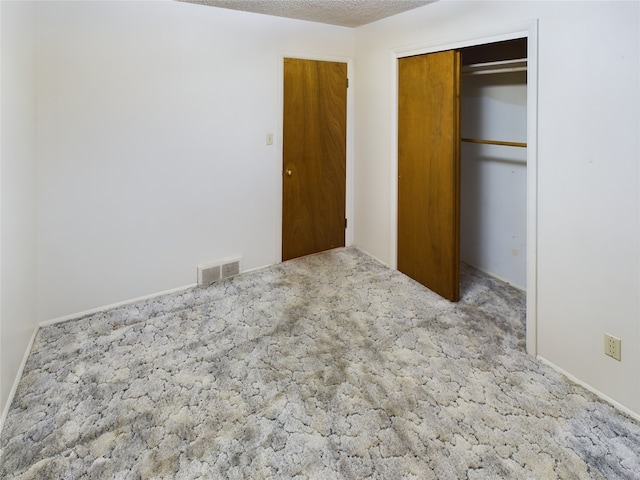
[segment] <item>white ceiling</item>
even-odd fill
[[[403,12],[431,3],[436,0],[179,0],[184,2],[277,16],[349,27],[355,27],[363,25]]]

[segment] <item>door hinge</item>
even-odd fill
[[[349,80],[347,77],[346,82],[346,87],[349,88]]]
[[[345,230],[347,227],[347,220],[345,217]]]

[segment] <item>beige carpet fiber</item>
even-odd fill
[[[0,437],[0,477],[20,479],[314,479],[640,479],[640,425],[524,352],[524,294],[473,269],[463,268],[462,300],[456,304],[447,302],[396,271],[392,271],[353,247],[300,259],[224,281],[40,329]]]

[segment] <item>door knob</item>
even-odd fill
[[[285,172],[286,175],[290,177],[292,176],[292,170],[288,169],[286,169]]]

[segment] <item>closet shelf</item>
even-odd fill
[[[484,144],[497,145],[506,146],[519,147],[526,148],[528,143],[522,142],[499,141],[497,140],[475,139],[470,138],[461,138],[461,142],[475,143]]]
[[[492,74],[515,72],[527,70],[527,58],[522,59],[518,59],[492,62],[463,65],[461,71],[462,75],[469,75]]]

